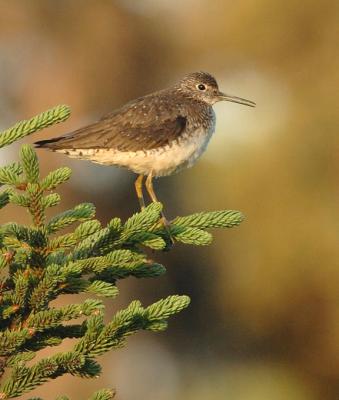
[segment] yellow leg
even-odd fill
[[[146,180],[146,188],[150,196],[152,201],[154,202],[158,202],[158,200],[154,191],[153,184],[153,177],[151,172],[147,177]]]
[[[158,202],[157,196],[156,195],[154,191],[153,184],[153,176],[151,172],[147,177],[146,180],[146,188],[153,202]],[[166,218],[163,212],[161,212],[162,218],[163,223],[169,233],[168,225],[169,227],[170,223]]]
[[[139,202],[141,210],[142,210],[145,208],[145,204],[143,194],[143,180],[144,176],[143,175],[139,175],[135,182],[135,186],[136,192]]]

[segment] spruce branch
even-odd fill
[[[0,168],[0,184],[3,185],[7,185],[20,186],[21,183],[20,176],[22,172],[22,168],[18,169],[17,164],[14,164],[6,166]]]
[[[84,203],[78,205],[72,209],[64,212],[52,218],[46,226],[46,229],[49,234],[54,233],[69,226],[70,225],[76,222],[80,222],[85,221],[94,217],[95,213],[95,208],[93,204],[88,203]]]
[[[113,400],[115,396],[116,393],[114,389],[102,389],[98,391],[97,391],[91,396],[87,399],[90,400]],[[57,400],[70,400],[69,397],[65,396],[60,396],[55,399]],[[35,398],[31,398],[28,400],[43,400],[42,398],[38,397],[33,397]]]
[[[22,121],[16,124],[12,127],[0,133],[0,148],[9,145],[18,140],[30,134],[54,124],[65,121],[70,115],[70,108],[65,105],[59,105],[36,116],[28,120]]]
[[[141,278],[154,278],[166,273],[166,268],[149,257],[146,248],[156,251],[169,250],[174,243],[206,245],[212,241],[212,234],[206,230],[213,228],[229,228],[239,225],[243,218],[241,212],[229,210],[197,213],[175,218],[168,227],[164,227],[161,217],[162,203],[153,203],[124,221],[117,217],[112,218],[105,227],[95,217],[95,206],[86,202],[55,215],[46,223],[46,210],[61,203],[61,197],[55,190],[70,179],[71,170],[63,166],[41,178],[38,158],[34,149],[27,144],[20,149],[20,161],[0,168],[0,186],[5,184],[0,193],[0,210],[8,204],[25,208],[31,216],[31,224],[25,225],[15,221],[0,225],[0,375],[8,368],[8,378],[0,387],[0,400],[21,396],[50,380],[66,374],[89,378],[98,376],[102,370],[96,359],[100,355],[123,346],[129,336],[141,330],[160,332],[167,328],[169,318],[186,308],[191,300],[187,296],[171,295],[145,307],[136,299],[115,314],[106,323],[104,303],[98,297],[113,300],[119,293],[118,286],[120,280],[130,277]],[[24,121],[0,134],[0,148],[20,138],[46,126],[66,120],[70,110],[65,106],[59,106],[28,121]],[[39,351],[53,346],[57,349],[64,339],[75,339],[74,347],[69,351],[55,353],[34,363],[35,357]],[[57,307],[52,302],[66,294],[82,294],[88,297],[84,300]],[[108,400],[114,398],[114,390],[104,389],[93,394],[89,400]],[[59,232],[66,228],[70,229],[65,233]]]
[[[101,390],[96,392],[88,399],[91,400],[112,400],[115,396],[115,391],[112,389],[103,389]]]
[[[238,211],[230,210],[221,210],[223,211],[202,212],[183,217],[178,217],[173,220],[173,224],[183,227],[197,228],[201,229],[212,228],[230,228],[238,225],[242,222],[244,218],[242,214]]]
[[[10,199],[10,195],[8,191],[2,191],[4,192],[0,193],[0,209],[4,207],[9,203]]]
[[[30,145],[23,145],[21,148],[21,164],[23,168],[23,171],[26,177],[27,182],[38,184],[40,172],[39,169],[39,164],[36,152],[33,149]]]
[[[41,182],[41,188],[44,190],[49,191],[54,189],[61,184],[69,180],[71,175],[71,169],[67,167],[63,167],[49,173]]]

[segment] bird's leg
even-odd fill
[[[140,174],[136,180],[135,182],[135,186],[136,192],[139,202],[141,210],[142,210],[145,208],[145,204],[143,194],[143,181],[144,175]]]
[[[158,200],[156,195],[154,191],[153,184],[153,176],[151,172],[147,177],[146,180],[146,188],[153,202],[158,202]],[[161,212],[162,217],[162,221],[168,232],[169,232],[168,226],[170,225],[169,221],[166,218],[163,212]]]
[[[153,202],[158,202],[157,196],[156,195],[154,191],[153,184],[153,176],[151,172],[147,177],[146,180],[146,188]],[[170,223],[166,218],[163,212],[161,212],[162,218],[162,222],[167,233],[170,239],[170,241],[173,245],[174,243],[174,239],[171,233],[170,228]]]
[[[158,202],[157,196],[156,195],[154,191],[153,184],[153,176],[151,172],[147,177],[146,180],[146,188],[150,196],[152,201],[154,202]]]

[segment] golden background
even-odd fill
[[[36,390],[34,394],[50,399],[65,393],[75,400],[85,398],[101,387],[117,387],[119,400],[225,399],[240,400],[332,400],[339,398],[339,259],[338,255],[339,223],[338,213],[339,181],[339,101],[339,1],[253,0],[232,1],[200,0],[153,0],[89,1],[69,0],[0,1],[0,129],[61,103],[70,104],[73,116],[66,122],[24,140],[31,142],[68,132],[94,120],[131,99],[172,84],[189,72],[204,70],[215,75],[222,91],[256,101],[257,109],[222,102],[216,106],[217,129],[206,153],[194,168],[155,182],[169,217],[198,211],[228,208],[242,210],[247,220],[235,230],[215,231],[213,244],[207,248],[176,247],[171,253],[154,255],[169,268],[165,276],[156,280],[128,280],[119,283],[121,294],[116,302],[107,302],[108,316],[136,297],[147,303],[172,293],[189,294],[193,300],[190,308],[171,321],[169,329],[162,334],[142,333],[129,339],[127,347],[102,357],[104,369],[101,378],[85,381],[69,376],[58,379]],[[104,222],[116,215],[126,218],[138,208],[133,186],[134,175],[126,171],[72,160],[60,155],[39,151],[43,172],[66,164],[74,170],[71,182],[62,188],[62,210],[84,201],[96,203],[99,219]],[[0,223],[15,219],[19,222],[28,221],[25,213],[8,206],[0,215]],[[0,151],[1,165],[17,158],[19,144]]]

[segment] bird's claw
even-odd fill
[[[169,241],[169,249],[175,242],[175,241],[170,229],[171,223],[164,215],[162,215],[161,222],[165,230],[168,235]]]

